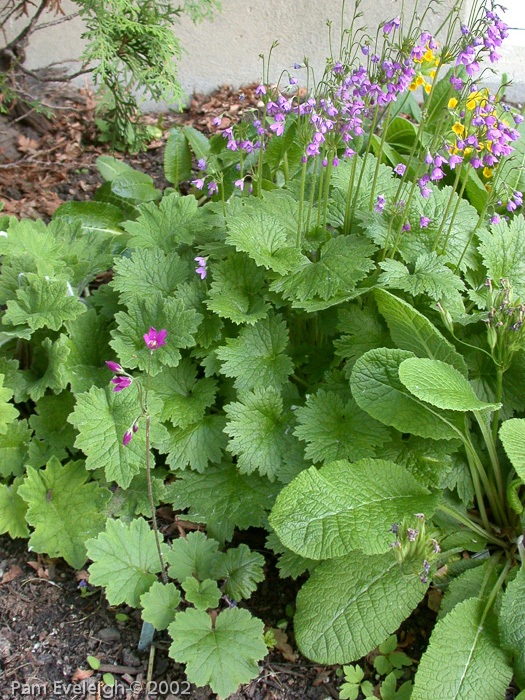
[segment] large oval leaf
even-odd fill
[[[412,611],[424,596],[427,586],[420,581],[419,574],[405,571],[391,552],[376,556],[368,556],[355,551],[349,556],[324,562],[318,566],[297,596],[297,610],[294,620],[296,640],[301,652],[310,659],[323,664],[347,663],[358,659],[373,649],[398,628],[401,623]]]
[[[392,542],[391,525],[417,512],[422,512],[429,518],[434,511],[438,500],[438,494],[432,494],[417,481],[404,467],[385,460],[364,459],[352,464],[342,460],[328,465],[320,470],[314,467],[302,472],[280,493],[270,517],[270,522],[284,545],[299,555],[312,559],[327,559],[344,556],[357,549],[369,554],[387,552]]]

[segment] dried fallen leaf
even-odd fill
[[[77,668],[73,675],[71,679],[73,684],[91,677],[94,673],[93,669],[86,670]]]
[[[276,640],[275,648],[280,651],[283,656],[287,661],[294,662],[297,660],[298,656],[293,650],[291,646],[288,642],[288,637],[286,633],[282,630],[278,628],[272,628],[273,634]]]
[[[4,584],[12,581],[23,574],[22,569],[17,564],[13,564],[10,568],[3,576],[0,583]]]

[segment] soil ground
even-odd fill
[[[110,607],[101,591],[88,587],[88,595],[83,595],[78,583],[87,572],[76,572],[60,561],[54,561],[27,551],[27,542],[0,536],[0,700],[18,700],[29,697],[70,700],[75,697],[93,700],[116,697],[137,700],[156,697],[168,700],[210,700],[216,697],[209,689],[196,689],[185,682],[184,669],[168,657],[169,640],[165,632],[154,636],[154,653],[137,651],[141,627],[140,613],[126,606]],[[3,214],[48,220],[59,205],[68,200],[89,200],[103,181],[95,166],[96,157],[110,151],[97,141],[94,119],[95,101],[90,93],[60,86],[60,90],[41,95],[47,104],[56,105],[55,117],[50,121],[28,110],[14,120],[0,114],[0,200],[4,205]],[[280,580],[272,553],[264,550],[264,533],[255,529],[242,534],[242,540],[267,556],[266,577],[247,604],[252,613],[260,617],[269,629],[288,619],[288,626],[278,645],[260,666],[260,676],[231,696],[231,700],[322,700],[339,697],[340,678],[336,674],[337,667],[323,667],[302,658],[297,651],[289,615],[302,581]],[[212,118],[222,115],[221,129],[240,118],[239,93],[225,86],[209,96],[195,95],[185,112],[146,117],[151,124],[159,124],[165,132],[144,153],[122,157],[134,167],[149,174],[161,190],[168,185],[163,174],[163,151],[170,127],[180,123],[195,126],[209,135],[217,131]],[[400,646],[415,663],[406,673],[413,676],[435,621],[435,594],[425,599],[397,633]],[[368,677],[376,686],[375,695],[379,698],[379,679],[373,674],[373,651],[363,662]],[[245,106],[257,107],[254,84],[243,89]],[[176,529],[169,515],[159,513],[161,526],[168,533]],[[146,695],[146,681],[161,682],[157,695]],[[87,657],[95,657],[101,662],[97,672],[90,668]],[[115,680],[114,688],[104,684],[103,675],[110,672]],[[509,689],[506,700],[514,698],[515,692]]]

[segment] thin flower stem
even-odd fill
[[[367,159],[370,151],[370,145],[371,141],[369,137],[361,165],[361,169],[356,189],[355,194],[352,198],[351,211],[351,216],[349,228],[352,229],[353,225],[354,214],[356,201],[359,190],[361,186],[362,179],[364,175],[365,168]],[[376,106],[372,122],[370,129],[370,136],[374,133],[378,118],[379,114],[379,106]]]
[[[299,251],[301,251],[302,245],[302,230],[303,208],[305,186],[307,163],[305,159],[302,164],[301,176],[300,195],[299,203],[297,235],[296,246]]]
[[[470,164],[469,164],[458,196],[447,232],[441,253],[444,256],[452,228],[452,227],[458,211],[460,205],[463,200],[463,196],[468,180],[468,176],[469,172]],[[442,223],[443,224],[445,219],[448,214],[448,211],[445,212]],[[449,208],[447,203],[447,209]],[[451,199],[453,196],[452,192]]]
[[[313,208],[313,204],[318,175],[317,174],[317,167],[318,157],[316,154],[314,161],[314,168],[313,177],[311,185],[310,195],[309,202],[309,208],[307,218],[306,227],[306,231],[310,231],[310,224],[311,216]]]
[[[503,368],[499,364],[496,367],[497,375],[496,392],[495,403],[501,403],[503,391],[503,376],[504,372]],[[494,413],[493,419],[492,430],[492,434],[494,443],[498,442],[497,441],[499,428],[499,419],[500,409],[497,409]]]
[[[329,191],[331,179],[332,167],[332,155],[330,151],[328,154],[328,162],[326,167],[325,186],[324,198],[323,207],[323,229],[326,229],[327,216],[327,212],[329,197]]]
[[[357,157],[357,153],[355,153],[352,160],[352,166],[347,193],[347,197],[345,210],[344,221],[343,229],[345,234],[349,234],[351,232],[350,225],[350,216],[352,199],[353,199],[352,195],[358,156]]]
[[[392,106],[393,102],[390,102],[382,125],[382,130],[380,144],[378,153],[376,154],[377,160],[370,194],[369,207],[370,212],[373,206],[374,196],[377,179],[382,156],[391,111]]]
[[[437,249],[446,221],[449,212],[460,180],[462,169],[462,163],[457,169],[456,175],[451,193],[444,212],[433,244],[432,251],[433,252]],[[443,248],[443,254],[445,250],[454,218],[454,215],[447,232],[445,242]],[[457,204],[456,206],[455,213],[457,212]]]
[[[157,550],[161,567],[161,574],[164,585],[168,583],[168,579],[165,568],[164,560],[160,543],[158,526],[156,516],[156,512],[153,497],[151,475],[150,452],[150,431],[151,417],[148,411],[148,396],[151,371],[151,362],[153,351],[154,350],[150,349],[149,359],[143,410],[146,414],[146,470],[148,493],[149,502],[152,516],[152,523],[155,536]]]
[[[485,620],[493,605],[499,591],[503,585],[507,577],[509,571],[512,565],[511,559],[508,557],[504,568],[492,590],[484,609],[480,622],[480,628],[484,625]]]
[[[503,504],[505,501],[505,492],[500,464],[491,430],[485,422],[482,415],[479,411],[474,411],[474,414],[479,426],[488,450],[489,455],[492,465],[494,475],[496,480],[496,484],[499,498]],[[503,517],[504,523],[507,527],[509,523],[504,508],[503,510]]]

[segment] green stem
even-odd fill
[[[310,224],[311,216],[313,208],[313,204],[318,175],[317,174],[317,168],[318,156],[315,156],[314,163],[314,169],[309,201],[309,208],[307,217],[306,228],[307,233],[310,229]]]
[[[483,627],[486,618],[496,598],[498,593],[505,581],[512,564],[510,558],[507,559],[505,566],[496,583],[493,588],[485,606],[480,622],[480,628]]]
[[[386,137],[386,136],[392,105],[390,101],[382,126],[381,138],[379,147],[379,151],[376,155],[377,159],[370,195],[369,206],[369,211],[371,211],[373,206],[374,196],[377,179],[382,156],[383,149]],[[370,139],[373,135],[371,131]]]
[[[503,368],[499,364],[496,368],[497,372],[496,397],[495,400],[496,403],[501,403],[503,390],[503,376],[504,372]],[[492,430],[492,434],[494,443],[497,442],[499,426],[499,419],[500,409],[497,409],[494,413],[493,419]]]
[[[475,457],[475,450],[468,441],[463,444],[465,445],[468,463],[473,482],[477,502],[483,524],[485,528],[489,531],[491,530],[491,526],[487,514],[484,501],[483,494],[481,487],[480,478]]]
[[[451,219],[447,232],[441,253],[444,256],[452,228],[452,227],[458,211],[460,205],[463,200],[463,196],[466,186],[468,178],[468,174],[469,170],[467,169],[464,180],[461,187]]]
[[[497,490],[502,507],[504,524],[508,527],[509,523],[504,509],[505,497],[505,492],[500,464],[492,434],[490,429],[480,412],[474,410],[474,414],[477,421],[486,444],[496,481]]]
[[[456,177],[454,182],[452,191],[449,198],[445,211],[443,214],[433,245],[432,252],[436,250],[449,212],[454,198],[454,195],[457,189],[462,170],[462,165],[458,165],[457,170]],[[443,251],[446,247],[452,223],[451,224],[448,230]]]
[[[332,167],[332,155],[330,151],[328,154],[328,160],[326,168],[325,185],[324,197],[323,208],[323,229],[326,230],[327,212],[329,197],[329,191],[331,179]]]
[[[505,547],[506,543],[472,521],[464,514],[452,507],[445,504],[440,504],[438,508],[440,510],[454,519],[479,536],[488,541],[501,546]]]
[[[350,220],[351,206],[353,198],[352,193],[355,179],[355,175],[357,163],[357,153],[355,153],[352,159],[352,166],[347,193],[347,197],[345,209],[344,222],[343,229],[345,234],[350,234]]]
[[[491,508],[493,515],[498,521],[501,526],[506,522],[506,515],[502,505],[495,493],[492,485],[486,473],[482,463],[469,437],[465,445],[467,449],[467,456],[470,462],[472,461],[474,468],[473,473],[480,478]],[[481,490],[478,479],[477,485],[474,481],[478,503],[485,527],[490,529],[490,525],[486,513]],[[482,516],[485,511],[485,517]]]
[[[301,250],[302,228],[302,218],[304,196],[306,175],[307,162],[308,161],[304,160],[302,165],[301,176],[300,195],[298,217],[298,224],[296,246],[300,252]]]
[[[361,169],[356,189],[355,194],[352,198],[351,212],[351,216],[349,228],[352,229],[353,223],[356,199],[360,188],[365,169],[366,163],[370,150],[371,143],[371,139],[369,137],[361,165]],[[374,132],[379,114],[379,108],[377,105],[376,107],[369,133],[371,137]]]

